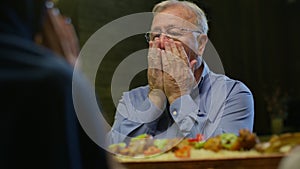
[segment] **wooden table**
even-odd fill
[[[255,157],[234,157],[226,158],[198,159],[200,160],[192,159],[184,159],[164,161],[138,161],[120,162],[128,169],[277,169],[280,160],[285,156],[281,154],[276,154],[274,155],[263,155]]]

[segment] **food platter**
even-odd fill
[[[173,152],[169,152],[155,156],[147,158],[134,158],[128,157],[116,156],[116,159],[128,169],[193,169],[197,168],[212,169],[259,169],[261,168],[266,169],[278,169],[278,166],[282,158],[283,158],[288,154],[284,153],[272,153],[264,154],[266,153],[261,153],[255,150],[245,151],[233,151],[223,150],[216,152],[211,151],[202,149],[198,150],[192,149],[190,158],[179,158],[175,156]]]
[[[286,157],[294,148],[300,145],[300,133],[287,133],[272,136],[268,142],[259,142],[258,138],[255,134],[245,130],[241,130],[238,136],[231,133],[225,133],[208,139],[204,141],[200,137],[194,138],[186,138],[180,141],[181,142],[172,148],[165,151],[155,151],[158,150],[165,150],[161,148],[169,145],[165,143],[170,143],[174,142],[174,139],[163,140],[150,138],[146,135],[144,135],[147,139],[138,137],[133,139],[128,146],[122,146],[118,144],[111,146],[111,150],[120,153],[115,153],[115,159],[129,169],[193,169],[197,168],[214,169],[257,169],[261,168],[266,169],[278,169],[278,166],[282,158]],[[148,150],[151,150],[150,155]],[[141,154],[142,151],[145,154]]]
[[[186,159],[162,160],[139,160],[135,159],[135,160],[120,161],[120,163],[124,165],[127,169],[196,169],[194,168],[214,169],[257,169],[261,168],[266,169],[277,169],[280,161],[285,155],[283,154],[271,154],[267,155],[260,155],[248,157],[244,156],[240,157],[234,157],[212,158]]]

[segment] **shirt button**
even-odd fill
[[[173,113],[172,113],[175,117],[177,115],[177,111],[173,111]]]

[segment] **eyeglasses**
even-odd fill
[[[146,37],[147,42],[152,41],[157,37],[160,37],[162,33],[166,34],[168,37],[177,39],[181,37],[185,34],[190,33],[188,32],[193,32],[202,34],[202,32],[198,30],[192,30],[183,28],[175,27],[171,27],[167,29],[166,30],[165,32],[159,31],[150,31],[145,34],[145,39]]]

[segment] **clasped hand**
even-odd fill
[[[164,105],[167,97],[170,104],[171,104],[178,98],[184,95],[190,94],[191,90],[192,90],[196,83],[193,72],[194,72],[194,67],[197,62],[195,59],[190,62],[188,57],[181,42],[171,39],[167,39],[162,42],[157,38],[154,40],[149,42],[148,65],[148,81],[150,89],[149,94],[150,99],[153,103],[161,109]]]

